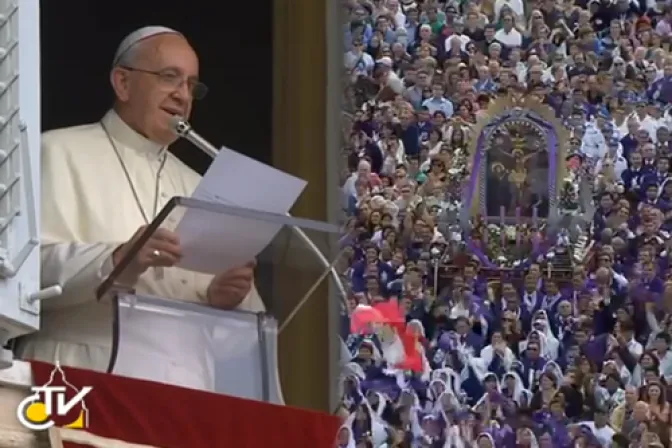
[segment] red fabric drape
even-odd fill
[[[63,368],[67,381],[76,387],[90,386],[94,388],[85,399],[85,404],[89,411],[89,424],[87,431],[99,436],[163,448],[219,448],[224,447],[267,448],[273,446],[328,448],[333,446],[340,423],[337,417],[311,411],[248,400],[90,371],[71,368]],[[54,367],[46,363],[31,362],[35,385],[42,385],[48,382]],[[56,375],[53,385],[62,385],[60,376]],[[67,447],[81,447],[82,445],[70,443]]]

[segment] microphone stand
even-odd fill
[[[336,285],[343,301],[347,298],[346,290],[340,277],[334,268],[343,251],[340,251],[336,258],[331,263],[309,237],[305,233],[302,229],[297,226],[291,226],[291,230],[304,242],[315,255],[324,269],[323,273],[313,284],[292,309],[280,326],[278,332],[281,333],[288,325],[298,313],[298,312],[325,278],[330,275]],[[178,136],[187,140],[206,154],[213,159],[218,155],[219,151],[208,141],[202,137],[192,129],[191,125],[183,118],[178,116],[174,116],[172,122],[175,132]],[[290,217],[289,213],[285,214]]]

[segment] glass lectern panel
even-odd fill
[[[236,311],[223,311],[192,303],[172,301],[130,294],[118,294],[117,342],[111,373],[184,387],[281,404],[283,400],[277,372],[277,322],[273,318],[261,313],[256,314]]]
[[[315,285],[328,279],[331,271],[330,249],[338,232],[336,227],[327,224],[184,198],[172,198],[126,256],[96,291],[100,301],[112,300],[117,310],[114,325],[114,345],[108,370],[112,373],[187,387],[280,403],[282,399],[277,372],[277,322],[283,320],[300,299],[311,294]],[[225,311],[211,302],[208,288],[214,277],[252,261],[256,263],[255,283],[258,294],[251,293],[236,310]],[[133,275],[139,255],[151,253],[152,238],[166,230],[178,235],[183,256],[178,266],[149,268],[141,276]],[[328,297],[313,297],[313,300],[324,300]]]

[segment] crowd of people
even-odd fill
[[[672,415],[672,184],[670,180],[672,76],[672,4],[666,0],[465,0],[461,1],[403,0],[344,0],[344,93],[342,171],[343,210],[347,216],[342,245],[344,255],[338,268],[350,290],[342,315],[342,337],[352,358],[343,368],[341,409],[343,424],[336,443],[341,447],[549,448],[600,447],[671,447]],[[447,209],[459,203],[477,121],[487,119],[487,108],[502,95],[533,95],[551,107],[572,136],[560,153],[580,165],[575,181],[590,185],[595,212],[585,227],[592,242],[589,255],[573,264],[567,282],[547,273],[544,265],[530,259],[516,276],[504,277],[493,287],[477,260],[461,264],[448,283],[437,288],[437,253],[460,235],[439,224]],[[388,326],[369,325],[363,330],[353,322],[359,310],[391,305],[402,312],[407,327],[415,334],[420,367],[401,368],[385,339]]]

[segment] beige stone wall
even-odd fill
[[[0,448],[31,448],[41,446],[49,446],[49,444],[40,444],[37,437],[30,431],[21,426],[16,417],[16,409],[21,400],[28,395],[28,389],[31,384],[30,366],[26,363],[20,362],[16,362],[13,368],[6,370],[0,370]]]

